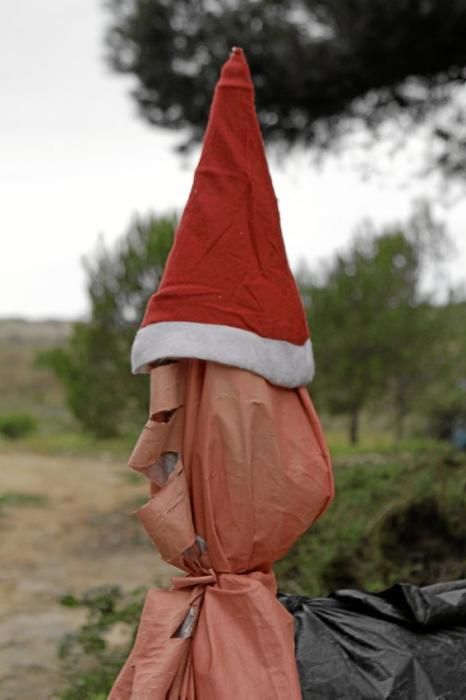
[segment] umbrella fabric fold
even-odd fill
[[[242,369],[197,359],[186,359],[152,369],[150,415],[128,463],[151,480],[151,499],[136,513],[163,558],[186,573],[173,579],[170,591],[152,589],[147,594],[135,644],[110,693],[109,700],[221,700],[262,698],[296,700],[302,698],[295,660],[293,616],[279,603],[272,564],[284,555],[300,535],[317,519],[333,498],[334,488],[329,455],[316,413],[305,387],[290,389],[273,385],[262,377]]]

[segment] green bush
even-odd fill
[[[466,456],[439,446],[437,453],[431,448],[425,455],[404,455],[368,456],[366,462],[352,463],[339,460],[335,467],[336,499],[322,518],[302,536],[288,554],[275,567],[282,591],[315,596],[324,595],[335,589],[351,587],[375,590],[387,587],[400,580],[422,585],[465,577],[466,522],[464,515],[466,504]]]
[[[13,414],[0,416],[0,434],[9,439],[18,439],[26,436],[36,431],[37,429],[37,422],[34,417],[28,414]]]
[[[79,607],[87,609],[87,621],[74,633],[68,634],[63,638],[59,650],[59,656],[65,665],[65,672],[68,678],[68,687],[63,690],[60,695],[61,700],[105,700],[121,667],[126,659],[133,644],[144,598],[144,591],[138,588],[125,595],[118,586],[100,586],[88,590],[79,598],[69,595],[62,598],[61,603],[67,607]],[[127,630],[126,640],[116,645],[109,644],[108,635],[116,625],[123,625]]]

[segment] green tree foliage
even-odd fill
[[[408,125],[428,124],[433,159],[449,175],[461,174],[465,168],[466,142],[464,104],[461,100],[466,70],[466,0],[254,0],[108,0],[112,19],[108,34],[109,60],[115,70],[137,76],[137,86],[133,93],[142,115],[152,124],[175,129],[188,128],[188,143],[200,139],[206,122],[211,95],[221,65],[233,45],[244,46],[258,90],[258,111],[265,138],[289,144],[302,142],[326,149],[335,145],[339,138],[364,124],[374,133],[381,124],[400,117],[401,133],[409,133]]]
[[[441,367],[434,381],[425,386],[422,393],[422,399],[415,408],[427,419],[427,424],[431,435],[439,439],[450,439],[455,428],[466,430],[466,304],[463,294],[451,294],[448,305],[431,311],[439,317],[439,327],[442,339]],[[441,331],[446,328],[446,333]]]
[[[146,302],[159,284],[165,262],[171,246],[176,222],[175,216],[158,218],[134,219],[126,235],[114,249],[109,249],[101,242],[93,257],[85,261],[91,310],[89,321],[76,323],[68,347],[50,352],[41,360],[52,366],[65,385],[69,406],[82,426],[100,438],[115,436],[123,429],[141,419],[146,409],[147,397],[143,381],[131,375],[129,366],[130,348],[143,314]]]
[[[422,287],[427,269],[445,248],[448,239],[444,229],[433,221],[428,209],[422,204],[404,227],[390,226],[378,234],[369,223],[364,225],[347,251],[336,256],[317,279],[301,274],[300,283],[309,312],[318,371],[313,388],[321,404],[332,413],[346,415],[350,421],[349,433],[352,444],[358,441],[359,417],[364,409],[376,405],[379,411],[389,404],[395,408],[397,436],[402,436],[405,417],[426,384],[434,380],[442,368],[444,337],[441,330],[446,318],[438,313],[430,294]]]

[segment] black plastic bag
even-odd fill
[[[421,588],[408,584],[397,584],[377,595],[355,590],[340,590],[325,599],[279,594],[279,599],[295,618],[296,634],[296,656],[304,700],[466,700],[466,580],[438,584]]]

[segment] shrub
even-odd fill
[[[60,694],[61,700],[105,700],[121,667],[126,659],[133,644],[144,598],[144,591],[140,588],[124,594],[118,586],[99,586],[86,591],[80,599],[70,595],[62,597],[61,604],[67,607],[79,607],[87,609],[87,620],[75,633],[67,634],[63,639],[59,648],[59,656],[65,664],[65,672],[68,678],[68,686]],[[109,642],[109,635],[116,626],[124,627],[126,632],[116,645]]]
[[[17,439],[35,432],[37,428],[37,422],[34,417],[28,414],[13,414],[9,415],[0,416],[0,434],[9,439]]]
[[[11,507],[34,506],[43,506],[47,504],[47,499],[43,494],[30,493],[26,493],[14,491],[7,491],[3,492],[0,492],[0,515],[2,515],[4,510]]]

